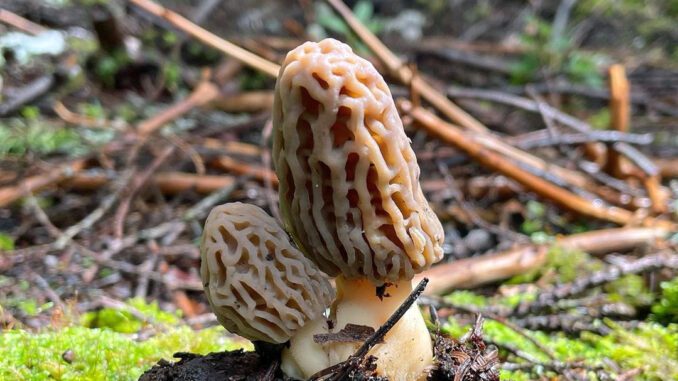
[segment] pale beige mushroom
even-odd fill
[[[348,46],[335,40],[327,39],[318,43],[308,42],[290,52],[283,63],[276,85],[273,120],[274,129],[273,148],[274,165],[279,178],[280,209],[286,228],[302,251],[325,272],[337,277],[337,299],[331,308],[337,331],[350,322],[379,328],[412,290],[411,278],[442,258],[443,229],[428,204],[419,185],[419,167],[385,81],[370,63],[354,54]],[[369,353],[378,357],[378,372],[395,380],[413,380],[425,377],[425,370],[432,362],[431,341],[418,307],[414,306],[385,338],[385,343],[377,346]],[[358,348],[357,344],[333,344],[330,353],[332,364],[345,359]],[[375,287],[386,285],[386,298],[376,296]]]
[[[291,347],[284,356],[283,367],[290,376],[303,377],[303,373],[319,371],[328,365],[328,356],[321,347],[312,341],[313,333],[326,332],[326,320],[324,313],[334,297],[334,292],[327,276],[290,243],[287,235],[275,220],[257,206],[240,203],[230,203],[213,208],[207,219],[201,241],[201,275],[208,300],[219,321],[227,330],[251,340],[273,343],[283,343],[292,339]],[[306,359],[300,366],[297,362],[298,355]]]

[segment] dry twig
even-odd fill
[[[204,43],[234,58],[243,63],[272,77],[278,76],[279,66],[252,53],[204,29],[180,15],[150,0],[130,0],[130,2],[150,13],[165,20],[174,26]]]
[[[48,30],[42,26],[20,16],[8,10],[0,8],[0,22],[5,23],[13,27],[29,34],[37,35]]]
[[[395,76],[404,84],[411,87],[413,89],[454,122],[470,130],[478,132],[485,132],[487,129],[484,125],[453,103],[444,95],[434,88],[420,76],[415,73],[409,66],[403,64],[403,62],[367,28],[356,18],[348,7],[340,0],[327,0],[328,3],[337,11],[350,27],[387,67],[391,74]]]
[[[418,275],[417,279],[425,277],[431,279],[426,294],[441,294],[455,288],[470,288],[507,278],[539,268],[546,262],[550,245],[541,245],[527,244],[499,253],[489,254],[437,265]],[[616,228],[575,234],[557,239],[554,245],[566,249],[576,249],[591,253],[603,253],[627,250],[636,246],[652,242],[665,238],[670,232],[663,228]]]
[[[399,107],[430,133],[439,137],[462,150],[481,164],[491,169],[505,174],[541,196],[554,201],[566,208],[582,214],[624,225],[634,222],[634,214],[627,210],[610,206],[606,207],[600,206],[573,193],[524,170],[519,166],[489,150],[484,148],[480,142],[486,136],[482,135],[475,139],[464,133],[454,126],[440,119],[436,116],[420,107],[414,108],[406,101],[400,101]],[[664,226],[666,228],[674,228],[673,222],[646,218],[644,223],[648,225]]]
[[[610,129],[622,132],[628,132],[629,128],[630,106],[630,89],[628,80],[623,65],[616,64],[609,67],[610,104],[610,115],[611,113]],[[606,168],[609,173],[617,177],[621,177],[623,173],[621,162],[621,158],[618,152],[614,148],[608,150]]]

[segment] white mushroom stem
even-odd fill
[[[425,380],[427,371],[433,363],[433,355],[431,339],[420,311],[415,302],[384,338],[384,343],[376,345],[368,354],[377,357],[377,371],[379,375],[386,376],[392,380]],[[411,280],[401,281],[387,287],[382,300],[377,296],[374,284],[366,279],[348,279],[340,276],[336,278],[337,298],[332,306],[331,315],[335,323],[334,332],[338,332],[349,323],[373,327],[375,330],[385,323],[394,312],[405,300],[413,289]],[[335,343],[330,345],[329,352],[330,366],[345,360],[359,348],[362,343]]]
[[[289,347],[284,349],[282,353],[281,366],[284,373],[289,376],[298,379],[307,379],[314,374],[330,366],[328,354],[322,346],[314,341],[313,336],[317,334],[325,334],[329,332],[326,318],[322,315],[320,318],[308,323],[291,338],[289,343]]]

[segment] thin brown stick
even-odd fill
[[[237,174],[250,176],[255,179],[264,183],[270,183],[273,187],[277,187],[278,183],[278,179],[274,171],[264,167],[252,165],[239,161],[227,156],[221,156],[210,162],[212,166]]]
[[[130,205],[140,188],[141,188],[148,182],[151,177],[157,170],[174,151],[175,147],[173,146],[169,146],[164,149],[143,172],[134,177],[130,185],[127,190],[125,197],[121,199],[117,210],[114,217],[114,236],[118,239],[122,238],[124,233],[124,221],[129,209]]]
[[[527,244],[503,252],[479,256],[438,265],[417,275],[414,280],[429,278],[430,282],[426,294],[441,294],[455,288],[470,288],[507,278],[539,268],[547,261],[550,245],[541,245]],[[665,238],[671,232],[665,228],[621,228],[600,230],[576,234],[558,238],[553,245],[566,249],[575,249],[595,254],[627,250],[631,248]]]
[[[113,122],[108,120],[95,118],[75,113],[67,108],[61,101],[57,101],[52,105],[52,110],[65,122],[69,124],[79,125],[91,128],[103,128],[112,127]],[[115,121],[116,125],[123,127],[128,125],[124,122]]]
[[[174,26],[204,43],[234,58],[243,63],[272,77],[278,76],[279,66],[252,53],[204,29],[180,15],[150,0],[130,0],[132,3],[150,13],[165,20]]]
[[[219,96],[219,91],[216,85],[208,80],[202,80],[196,87],[188,97],[173,105],[167,109],[157,114],[152,117],[141,122],[136,128],[142,137],[148,136],[161,127],[183,115],[195,108],[210,102]]]
[[[529,111],[537,112],[541,110],[544,115],[556,120],[563,125],[571,128],[583,134],[591,134],[591,126],[587,123],[563,112],[545,103],[528,99],[505,93],[489,90],[469,89],[457,88],[453,87],[447,91],[451,96],[468,97],[479,99],[484,99],[517,107]],[[614,144],[614,149],[620,154],[635,164],[648,175],[654,175],[657,171],[653,163],[649,160],[640,152],[622,140]],[[624,170],[625,174],[629,172],[627,167],[631,164],[624,159],[623,164],[626,164]],[[593,148],[590,144],[586,146],[593,154]],[[593,156],[597,158],[600,154],[596,153]],[[627,133],[622,133],[627,137]]]
[[[669,178],[678,178],[678,158],[662,158],[660,159],[656,159],[652,160],[657,164],[660,173],[662,177]]]
[[[662,214],[668,211],[668,194],[664,190],[661,184],[661,178],[659,174],[655,175],[646,177],[643,181],[649,198],[652,204],[652,210],[656,213]]]
[[[0,22],[7,24],[13,27],[29,34],[36,35],[44,32],[48,30],[48,29],[8,10],[4,9],[0,9]]]
[[[211,102],[211,106],[226,112],[243,112],[250,113],[268,110],[272,109],[274,95],[272,91],[265,90],[263,91],[254,91],[244,92],[227,96],[220,96]]]
[[[610,129],[622,132],[628,132],[629,127],[630,105],[630,89],[624,66],[616,64],[609,68],[610,109],[611,118],[610,125]],[[611,175],[621,178],[623,174],[621,162],[621,156],[615,149],[608,149],[606,168]]]
[[[0,188],[0,207],[4,207],[14,202],[23,197],[36,192],[67,179],[83,169],[86,163],[86,159],[79,159],[42,174],[29,177],[24,179],[17,185]]]
[[[396,76],[402,83],[412,88],[446,116],[463,127],[476,132],[483,132],[487,130],[485,126],[465,111],[451,101],[444,95],[433,87],[420,76],[415,74],[411,68],[406,65],[392,52],[367,28],[355,17],[350,9],[340,0],[327,0],[328,3],[337,11],[350,27],[387,67],[391,74]]]
[[[404,112],[409,115],[426,130],[462,150],[483,165],[510,177],[541,196],[554,201],[566,208],[582,214],[624,225],[633,222],[633,212],[616,207],[604,207],[596,205],[589,201],[524,170],[515,164],[487,149],[477,142],[485,137],[481,136],[476,139],[471,138],[454,126],[449,124],[422,108],[414,108],[406,101],[402,101],[398,103]],[[661,221],[648,218],[644,222],[650,225],[674,226],[669,221]]]
[[[105,214],[114,204],[124,192],[124,185],[129,182],[133,174],[133,170],[127,170],[118,178],[119,185],[116,186],[114,191],[103,199],[100,203],[98,207],[77,223],[64,230],[62,234],[57,241],[54,242],[54,247],[58,249],[62,249],[75,237],[83,230],[91,227],[105,215]]]
[[[153,176],[150,181],[152,185],[157,187],[162,193],[170,195],[176,194],[192,190],[198,193],[203,194],[210,193],[225,187],[233,185],[236,180],[233,176],[202,175],[180,172],[161,172]],[[114,179],[101,173],[90,174],[82,173],[75,176],[68,181],[68,186],[78,189],[85,190],[91,190],[98,189],[106,185]]]
[[[611,116],[610,129],[624,133],[628,132],[629,128],[630,114],[630,86],[626,74],[624,66],[616,64],[609,67],[610,110]],[[663,213],[667,211],[666,199],[661,189],[661,178],[659,173],[653,173],[652,168],[655,163],[650,163],[650,170],[640,167],[647,175],[643,180],[648,195],[652,204],[652,210],[657,213]],[[616,149],[617,143],[608,150],[606,169],[608,173],[619,178],[624,177],[625,173],[622,163],[622,153]],[[660,172],[656,170],[653,172]]]

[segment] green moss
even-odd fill
[[[0,233],[0,251],[5,251],[14,250],[15,244],[14,238],[13,237],[9,235],[4,233]]]
[[[652,306],[653,318],[661,322],[674,322],[678,321],[678,276],[672,280],[661,283],[662,294],[657,303]]]
[[[76,131],[62,126],[56,126],[39,117],[34,108],[24,108],[22,112],[23,119],[15,118],[9,119],[0,123],[0,158],[8,156],[22,156],[29,152],[45,155],[55,153],[66,153],[76,155],[85,152],[86,150],[80,137]]]
[[[51,330],[36,334],[20,330],[9,330],[0,335],[0,379],[25,380],[127,380],[137,379],[143,371],[162,358],[171,358],[174,353],[180,351],[203,353],[238,348],[242,346],[229,341],[222,328],[211,328],[197,332],[186,326],[178,326],[145,341],[135,341],[134,336],[115,332],[107,329],[93,329],[82,327],[70,327],[60,330]],[[74,354],[73,360],[70,364],[62,358],[63,353],[70,350]]]
[[[0,334],[0,380],[135,380],[147,369],[161,359],[171,359],[175,352],[189,352],[203,354],[211,352],[252,347],[245,341],[230,339],[222,327],[214,327],[197,331],[180,323],[179,314],[162,311],[155,303],[147,304],[141,299],[131,299],[124,310],[103,309],[95,314],[85,314],[82,319],[90,327],[95,319],[102,329],[76,325],[60,329],[52,328],[36,333],[18,329],[7,330]],[[62,357],[66,351],[72,353],[72,361],[68,362]],[[150,339],[139,340],[140,332],[149,333]],[[125,309],[134,308],[134,315]]]
[[[648,306],[652,304],[654,297],[652,293],[646,288],[645,281],[641,275],[629,274],[605,285],[603,288],[609,295],[608,296],[609,300],[615,302],[623,302],[635,306]]]
[[[473,305],[471,306],[482,307],[487,306],[488,304],[487,298],[470,291],[462,290],[454,291],[443,298],[448,302],[457,305],[464,306]]]
[[[531,381],[532,379],[529,375],[524,372],[518,371],[511,371],[503,370],[504,369],[500,370],[500,380],[515,381]]]
[[[558,360],[564,362],[584,361],[588,367],[600,367],[613,374],[616,370],[610,365],[610,360],[618,364],[621,370],[642,369],[637,380],[678,380],[678,324],[664,326],[654,323],[641,323],[636,329],[628,329],[606,320],[606,325],[613,330],[608,335],[602,336],[588,332],[582,333],[581,337],[569,337],[562,333],[549,334],[538,331],[526,331],[542,345],[550,349]],[[485,337],[495,343],[509,345],[531,355],[535,359],[544,362],[549,362],[549,358],[530,341],[510,328],[495,321],[487,320],[484,327]],[[453,318],[442,329],[457,338],[469,330],[469,325],[461,325]],[[520,380],[533,379],[532,375],[520,371],[502,372],[502,379]],[[556,376],[546,370],[538,376]],[[595,374],[589,374],[590,379],[597,380]],[[512,358],[511,361],[521,361]]]
[[[126,303],[139,314],[144,316],[136,316],[129,310],[123,310],[112,308],[104,308],[100,310],[85,313],[80,320],[80,324],[85,327],[92,328],[106,328],[121,333],[133,333],[138,331],[147,323],[174,325],[178,324],[180,315],[179,313],[171,313],[162,311],[156,303],[147,304],[142,298],[133,298]]]

